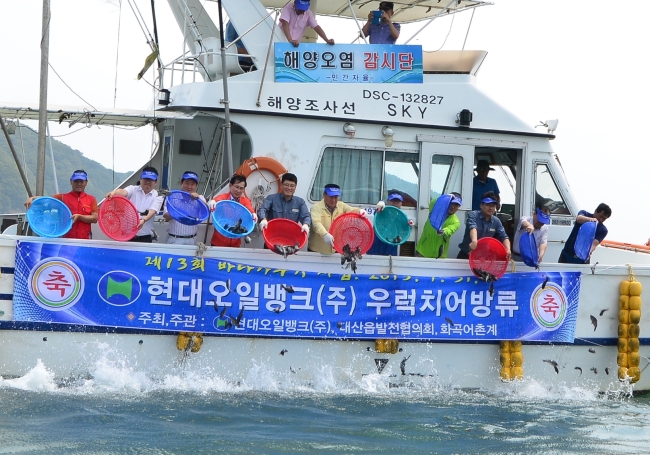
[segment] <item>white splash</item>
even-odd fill
[[[30,391],[47,392],[55,392],[58,388],[54,380],[54,374],[46,368],[41,359],[38,359],[35,367],[23,376],[18,378],[0,380],[0,386],[13,388]]]

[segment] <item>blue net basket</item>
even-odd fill
[[[255,224],[251,212],[244,206],[234,201],[226,200],[217,202],[214,212],[212,214],[212,220],[216,230],[222,235],[228,238],[242,238],[249,234],[253,231]],[[234,232],[228,229],[233,229],[238,223],[242,231],[245,229],[245,232]]]
[[[208,219],[210,213],[206,203],[199,199],[193,199],[189,192],[178,190],[173,190],[170,195],[166,197],[166,209],[173,219],[184,225],[197,225]]]
[[[29,224],[32,230],[41,237],[52,238],[60,237],[64,235],[71,229],[73,222],[71,218],[72,214],[69,208],[63,202],[51,197],[40,197],[35,199],[26,213]]]
[[[574,247],[575,255],[584,261],[589,256],[589,252],[594,239],[597,227],[597,222],[584,222],[578,232]]]
[[[437,231],[441,230],[444,223],[447,218],[452,196],[451,194],[444,194],[439,196],[435,203],[430,215],[429,220],[433,228]]]
[[[382,211],[375,214],[374,219],[374,229],[377,236],[384,242],[393,245],[400,245],[407,241],[410,235],[411,227],[408,223],[408,217],[398,208],[391,206],[386,206]]]
[[[538,267],[539,261],[539,254],[536,242],[534,235],[527,232],[524,232],[519,241],[519,248],[522,259],[525,264],[530,267]]]

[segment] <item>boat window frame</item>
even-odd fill
[[[386,152],[408,153],[417,156],[415,162],[419,164],[420,160],[420,149],[396,148],[392,147],[388,148],[379,146],[379,147],[356,145],[352,145],[336,143],[329,143],[322,146],[317,158],[315,169],[311,177],[306,193],[306,201],[313,204],[322,200],[322,190],[319,192],[320,198],[316,200],[312,199],[312,193],[325,152],[328,148],[347,149],[363,151],[373,151],[382,153],[382,170],[380,188],[380,195],[383,195],[387,188],[384,188],[385,182],[385,172]],[[353,206],[366,206],[370,205],[374,206],[378,201],[366,203],[347,202],[345,199],[345,190],[342,186],[343,197],[340,199],[347,204]],[[418,184],[418,192],[419,190],[419,182]]]
[[[551,213],[552,222],[555,217],[564,217],[573,218],[576,216],[572,210],[571,204],[569,204],[566,195],[558,184],[558,180],[550,160],[540,159],[532,159],[532,184],[531,186],[532,192],[530,213],[534,212],[536,205],[535,198],[535,194],[537,194],[537,174],[536,170],[538,165],[545,165],[555,187],[563,202],[565,207],[570,212],[567,214],[555,213]]]

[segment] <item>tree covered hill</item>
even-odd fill
[[[75,169],[84,169],[89,174],[89,182],[85,190],[100,200],[105,194],[113,189],[113,171],[104,167],[97,162],[83,156],[81,152],[70,147],[52,138],[52,144],[56,165],[57,179],[60,193],[69,192],[70,188],[69,178]],[[2,185],[0,192],[0,213],[21,213],[25,211],[24,203],[28,196],[4,134],[0,131],[0,181]],[[38,136],[36,132],[22,123],[21,125],[26,167],[24,169],[32,192],[36,191],[36,169]],[[45,184],[45,195],[52,195],[55,191],[52,166],[49,148],[46,149]],[[9,136],[22,164],[23,156],[19,133],[16,128],[16,134]],[[114,172],[114,184],[118,185],[131,174]]]

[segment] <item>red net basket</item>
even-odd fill
[[[497,278],[501,278],[506,271],[508,265],[506,248],[501,242],[494,238],[486,237],[478,240],[476,249],[470,252],[469,259],[470,266],[475,275],[480,278],[474,270],[481,270],[489,273]]]
[[[134,205],[126,198],[119,196],[114,196],[113,198],[105,200],[101,205],[98,217],[99,226],[103,233],[110,238],[117,241],[127,241],[133,238],[137,234],[140,217]]]
[[[348,212],[336,218],[332,223],[329,232],[334,238],[334,248],[339,254],[343,254],[343,247],[347,244],[353,251],[359,246],[361,254],[365,254],[371,247],[374,239],[374,230],[372,224],[366,217],[362,217],[358,212]]]
[[[274,247],[275,245],[288,246],[294,246],[299,243],[299,249],[303,248],[308,239],[308,235],[302,231],[301,225],[291,220],[280,218],[269,220],[267,228],[262,230],[263,237],[266,245],[269,249],[279,254],[280,254]]]

